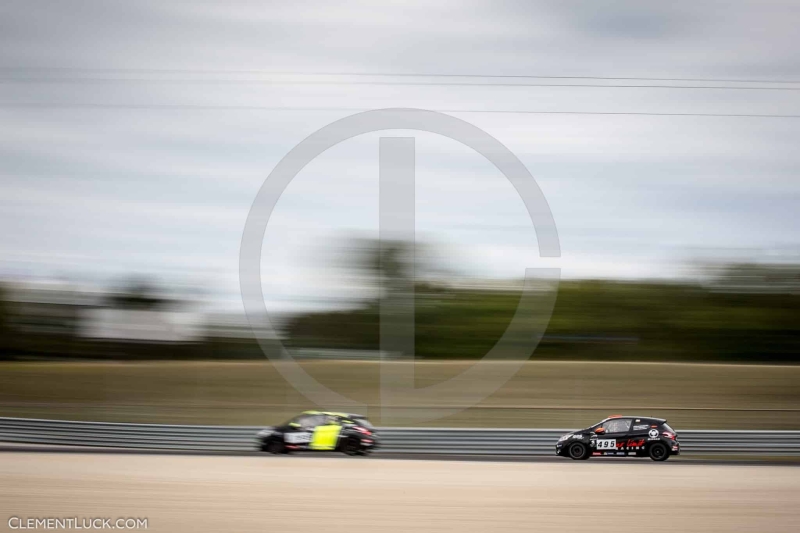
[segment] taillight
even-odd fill
[[[355,431],[359,432],[365,435],[370,435],[373,433],[372,432],[365,428],[361,427],[354,427]]]
[[[663,434],[662,435],[672,440],[676,440],[676,434],[666,431],[661,433]]]

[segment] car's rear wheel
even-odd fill
[[[266,451],[272,454],[279,454],[286,453],[286,449],[284,443],[277,439],[271,439],[266,445]]]
[[[572,443],[568,449],[568,453],[571,459],[576,460],[580,460],[587,459],[590,455],[589,449],[585,444],[581,443]]]
[[[657,442],[651,445],[648,450],[648,454],[650,458],[654,461],[665,461],[669,456],[669,452],[666,446],[663,443]]]
[[[358,455],[361,451],[361,444],[359,439],[352,437],[346,440],[342,445],[342,451],[347,455],[353,456]]]

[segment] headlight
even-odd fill
[[[273,430],[271,429],[262,429],[264,430],[260,430],[257,434],[257,437],[266,437],[270,436],[273,432]]]
[[[559,438],[558,442],[562,442],[572,437],[572,434],[566,434]]]

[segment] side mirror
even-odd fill
[[[597,427],[594,432],[597,434],[601,434],[605,433],[605,429],[601,427]]]

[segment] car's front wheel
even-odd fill
[[[669,456],[669,452],[666,446],[663,443],[657,442],[651,445],[648,451],[649,457],[654,461],[663,461],[667,460]]]
[[[590,455],[590,451],[586,445],[582,443],[577,442],[570,445],[568,449],[568,453],[571,459],[576,460],[581,460],[588,459]]]
[[[283,442],[277,439],[273,438],[266,443],[265,450],[266,451],[272,454],[279,454],[286,453],[286,448]]]

